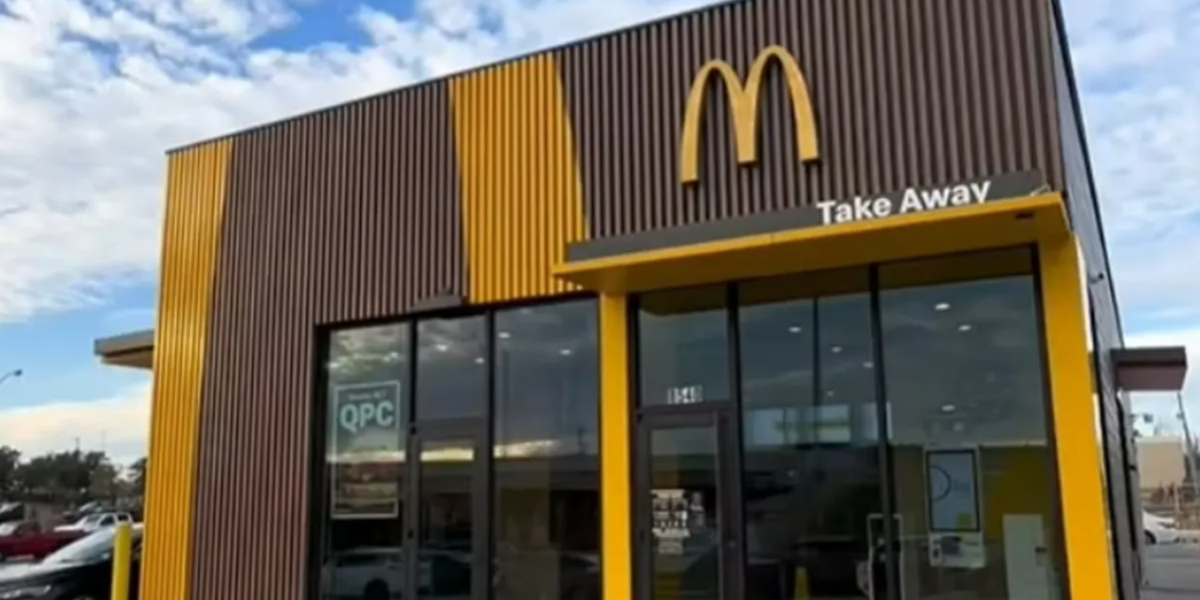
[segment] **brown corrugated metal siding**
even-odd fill
[[[466,293],[457,168],[445,85],[428,85],[259,130],[238,138],[234,144],[222,250],[219,260],[203,410],[192,588],[194,599],[298,599],[304,583],[308,524],[309,429],[315,324],[401,314],[425,298]]]
[[[1048,0],[888,0],[763,0],[717,7],[518,61],[263,127],[235,136],[204,383],[191,597],[196,600],[301,599],[307,568],[310,431],[317,324],[400,315],[428,297],[458,296],[485,303],[568,291],[547,273],[568,241],[625,234],[863,194],[1034,168],[1061,182]],[[821,150],[820,162],[799,166],[779,68],[771,67],[765,91],[758,166],[738,168],[733,152],[725,95],[710,89],[699,183],[682,186],[676,166],[685,98],[696,70],[709,59],[726,59],[742,76],[761,48],[780,43],[796,57],[812,95]]]

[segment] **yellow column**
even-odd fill
[[[1095,434],[1096,409],[1092,388],[1092,374],[1086,336],[1086,318],[1080,284],[1081,270],[1074,237],[1067,236],[1040,243],[1039,248],[1045,332],[1062,511],[1064,541],[1071,598],[1099,600],[1113,599],[1113,574],[1107,551],[1108,543],[1102,473],[1102,453]]]
[[[130,588],[130,580],[132,556],[132,531],[129,523],[119,523],[116,527],[114,536],[113,565],[110,594],[111,600],[128,600]]]
[[[600,299],[601,367],[601,468],[603,600],[630,600],[632,596],[632,548],[630,431],[629,366],[629,346],[627,320],[627,303],[625,295],[602,295]]]

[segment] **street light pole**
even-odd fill
[[[11,378],[17,378],[23,376],[23,370],[18,368],[18,369],[11,370],[0,375],[0,384],[2,384],[6,381]]]
[[[1185,441],[1185,464],[1188,470],[1188,474],[1191,480],[1193,496],[1192,501],[1195,502],[1200,501],[1200,481],[1197,480],[1197,470],[1195,449],[1193,445],[1193,439],[1191,435],[1186,412],[1185,411],[1182,391],[1176,393],[1177,403]]]

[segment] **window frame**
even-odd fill
[[[488,369],[485,411],[479,417],[427,420],[435,429],[439,422],[478,420],[482,425],[486,451],[479,458],[489,494],[487,519],[482,523],[488,540],[484,552],[483,564],[493,564],[491,498],[494,476],[494,442],[493,425],[496,395],[494,369],[496,313],[517,309],[542,307],[587,300],[594,301],[598,331],[600,315],[598,293],[576,292],[560,295],[484,305],[443,305],[424,309],[420,308],[399,314],[375,318],[318,323],[313,326],[310,346],[309,419],[309,456],[307,478],[307,503],[308,529],[306,556],[307,572],[301,597],[310,600],[319,600],[330,532],[331,480],[326,454],[329,438],[330,377],[328,362],[333,338],[337,333],[384,326],[407,324],[406,338],[410,355],[401,389],[405,410],[402,426],[407,433],[405,441],[406,448],[412,447],[412,427],[415,422],[418,323],[428,320],[448,320],[483,316]],[[599,466],[603,453],[601,408],[602,398],[597,394],[595,405],[597,429],[597,490],[603,495]],[[403,468],[406,476],[412,474],[411,459],[407,459]],[[602,352],[597,351],[595,368],[601,373]],[[409,482],[401,485],[401,493],[407,496],[413,483]],[[415,525],[406,524],[405,530],[410,532]],[[491,597],[490,584],[484,598]],[[488,572],[485,576],[490,583],[492,575]],[[602,342],[597,334],[597,347]]]

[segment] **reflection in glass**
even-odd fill
[[[642,405],[687,404],[730,399],[726,294],[724,286],[702,287],[644,294],[638,298],[638,352],[640,384],[640,401]]]
[[[335,332],[330,338],[327,449],[330,521],[326,529],[325,551],[321,574],[321,597],[327,599],[350,597],[386,599],[402,589],[403,484],[406,404],[402,401],[403,380],[408,372],[408,327],[405,323]]]
[[[495,319],[495,375],[493,536],[499,573],[493,580],[495,600],[598,600],[600,596],[600,521],[598,431],[599,404],[597,318],[596,301],[591,299],[497,312]]]
[[[475,451],[473,441],[469,440],[428,440],[421,443],[420,454],[419,510],[421,515],[418,545],[418,579],[417,586],[419,598],[467,600],[471,597],[472,581],[474,515],[473,504],[473,480]]]
[[[1044,393],[1037,305],[1030,252],[1022,249],[885,265],[880,268],[884,375],[891,412],[891,434],[896,504],[906,530],[917,535],[907,538],[900,558],[901,576],[907,600],[942,598],[947,593],[968,594],[976,600],[1058,599],[1059,541],[1053,468],[1055,457],[1048,446],[1047,399]],[[932,529],[955,529],[947,535],[929,533]]]
[[[720,600],[721,546],[718,498],[718,443],[716,427],[657,429],[650,434],[649,459],[651,463],[650,516],[651,521],[650,576],[651,598],[662,600]]]
[[[800,597],[831,598],[863,598],[858,573],[870,556],[869,518],[881,511],[880,469],[877,450],[870,305],[865,269],[846,273],[815,274],[800,278],[780,278],[744,283],[739,288],[739,321],[743,409],[743,492],[746,544],[746,598],[753,600],[781,600]]]
[[[488,370],[486,363],[486,323],[483,314],[455,319],[434,319],[421,321],[418,325],[417,380],[415,418],[421,420],[482,416],[486,413],[486,389]]]

